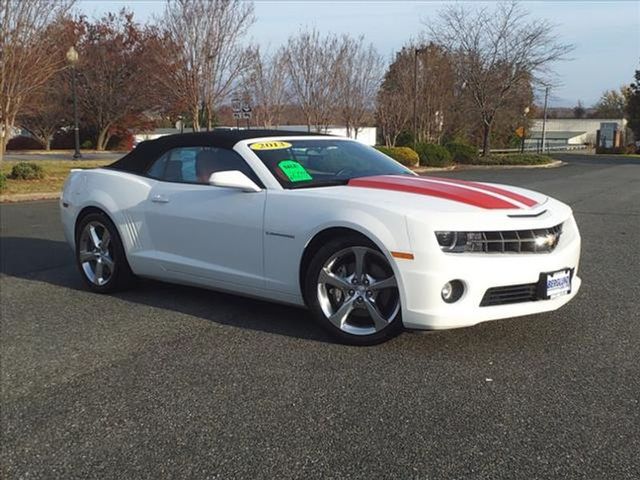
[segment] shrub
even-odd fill
[[[397,137],[395,142],[396,146],[409,146],[409,147],[413,146],[414,142],[414,137],[412,132],[404,130]]]
[[[117,132],[114,136],[112,136],[107,146],[107,150],[128,151],[133,150],[134,136],[128,131]]]
[[[596,154],[632,154],[636,153],[636,149],[635,145],[631,144],[630,145],[619,147],[613,147],[609,148],[605,147],[596,147]]]
[[[80,147],[83,149],[92,149],[93,147],[93,142],[90,140],[85,140],[81,145]]]
[[[479,155],[478,153],[478,149],[471,145],[465,143],[459,142],[451,142],[447,144],[446,143],[445,147],[451,155],[452,159],[455,163],[464,164],[471,164],[477,161]]]
[[[421,166],[442,167],[446,167],[453,164],[451,155],[447,149],[440,145],[425,143],[420,143],[416,146],[416,150],[419,156],[419,162]]]
[[[481,165],[541,165],[553,162],[553,158],[546,155],[530,153],[526,153],[522,154],[518,153],[513,153],[509,154],[495,154],[488,157],[479,157],[475,163]]]
[[[2,172],[0,172],[0,191],[4,190],[6,187],[6,175]]]
[[[20,162],[14,165],[9,176],[12,179],[31,180],[44,178],[44,171],[41,165],[31,162]]]
[[[403,165],[409,167],[416,167],[419,163],[419,157],[417,153],[412,149],[408,147],[389,147],[379,146],[375,148],[381,152],[397,161]]]
[[[6,150],[42,150],[43,146],[37,141],[34,138],[26,136],[17,136],[9,140],[6,146]]]

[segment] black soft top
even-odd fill
[[[271,137],[306,136],[327,136],[322,134],[297,131],[273,130],[216,130],[218,131],[188,133],[169,135],[153,140],[144,141],[138,144],[136,148],[123,157],[107,167],[113,169],[134,173],[144,173],[154,161],[167,151],[174,148],[185,147],[210,146],[220,148],[231,149],[240,141],[256,138]]]

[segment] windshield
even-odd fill
[[[291,140],[283,141],[277,140],[256,142],[249,144],[249,148],[258,156],[285,189],[304,188],[345,184],[352,178],[377,175],[414,175],[411,171],[373,148],[355,141],[326,138],[315,140]]]

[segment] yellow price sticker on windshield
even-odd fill
[[[268,142],[260,142],[251,144],[250,147],[253,150],[271,150],[286,149],[292,147],[291,143],[280,141],[272,141]]]

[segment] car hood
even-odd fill
[[[445,178],[391,175],[358,178],[350,180],[347,185],[342,186],[322,187],[305,190],[321,197],[337,197],[356,202],[361,202],[390,209],[397,209],[406,214],[426,210],[432,213],[453,213],[496,212],[527,215],[533,210],[537,210],[549,199],[546,195],[520,188],[494,184],[471,182]]]

